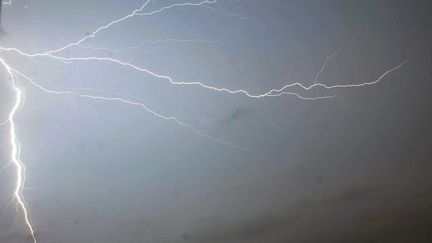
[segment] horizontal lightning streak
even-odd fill
[[[259,98],[280,96],[286,94],[295,96],[303,100],[317,100],[331,98],[335,98],[336,96],[305,97],[295,92],[286,92],[285,90],[289,88],[300,88],[306,91],[316,88],[322,88],[326,90],[341,88],[351,88],[367,86],[375,84],[379,82],[390,73],[400,68],[405,64],[409,63],[410,60],[403,61],[395,67],[391,68],[380,75],[377,79],[373,81],[355,84],[348,84],[328,85],[321,83],[315,83],[308,86],[298,82],[288,84],[278,89],[272,89],[264,93],[258,94],[254,94],[242,89],[236,89],[220,88],[204,84],[204,83],[196,81],[189,82],[179,81],[175,81],[172,77],[154,72],[150,70],[131,63],[108,57],[98,57],[94,56],[86,57],[63,57],[50,54],[29,54],[15,48],[8,48],[0,47],[0,51],[12,51],[29,58],[40,57],[48,57],[56,60],[69,62],[74,61],[102,61],[109,62],[130,68],[140,72],[143,72],[156,78],[164,79],[175,85],[181,85],[198,86],[209,90],[234,94],[242,94],[252,98]]]

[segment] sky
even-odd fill
[[[129,14],[143,4],[142,0],[35,1],[16,0],[2,7],[2,35],[0,39],[0,58],[47,89],[87,95],[120,98],[143,104],[162,115],[175,118],[191,127],[155,116],[138,106],[111,100],[91,99],[77,95],[60,95],[44,92],[20,76],[16,81],[25,98],[14,119],[20,143],[26,178],[23,193],[38,243],[180,243],[184,242],[217,243],[412,242],[432,242],[431,138],[432,100],[432,4],[427,0],[402,1],[342,0],[315,1],[283,0],[222,0],[197,6],[164,7],[188,2],[181,0],[152,0],[141,13],[164,10],[151,15],[133,17],[112,26],[86,41],[55,54],[64,58],[91,57],[112,58],[130,63],[181,82],[199,82],[212,87],[240,90],[256,95],[297,82],[306,86],[318,83],[328,86],[379,82],[369,85],[328,90],[320,86],[307,91],[297,86],[287,90],[303,97],[331,97],[326,99],[306,100],[290,94],[252,99],[243,93],[231,94],[194,85],[174,85],[164,79],[110,62],[98,61],[60,61],[47,57],[30,58],[1,48],[13,47],[28,53],[39,53],[60,48],[89,35],[99,27]],[[10,165],[9,124],[0,126],[0,175],[0,243],[33,243],[22,214],[12,195],[16,181],[16,168]],[[15,102],[11,81],[6,70],[2,65],[0,87],[0,121],[6,120]],[[403,64],[379,79],[384,72]]]

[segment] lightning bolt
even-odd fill
[[[146,43],[154,44],[168,42],[184,43],[189,42],[201,42],[213,44],[221,44],[220,42],[201,39],[173,39],[154,40],[148,39],[134,46],[116,50],[104,47],[85,46],[85,42],[96,37],[99,33],[108,30],[113,26],[135,17],[143,17],[157,14],[174,8],[187,7],[205,7],[230,17],[238,17],[244,20],[247,19],[230,12],[222,7],[216,0],[209,0],[191,3],[191,2],[173,4],[150,11],[145,11],[151,0],[146,0],[143,4],[126,15],[97,28],[89,34],[82,38],[58,48],[40,52],[32,53],[13,47],[6,47],[0,46],[0,54],[4,52],[11,53],[32,60],[37,58],[43,60],[47,59],[64,63],[77,62],[104,62],[112,64],[162,80],[176,86],[191,86],[210,91],[233,95],[242,95],[254,99],[260,99],[268,97],[276,97],[290,95],[302,100],[310,100],[315,101],[323,99],[339,98],[335,95],[309,96],[305,94],[312,90],[324,91],[328,92],[335,89],[359,88],[377,84],[391,73],[399,69],[410,61],[404,61],[381,73],[377,79],[368,82],[328,85],[320,82],[319,77],[326,67],[331,58],[335,56],[339,50],[326,57],[325,61],[315,76],[313,84],[305,86],[302,82],[289,83],[279,88],[273,88],[261,93],[253,92],[243,89],[234,89],[209,85],[202,81],[181,81],[165,74],[159,73],[130,62],[110,57],[92,56],[79,56],[67,57],[61,54],[66,50],[72,48],[78,48],[119,52],[139,48]],[[16,181],[14,193],[14,198],[23,214],[25,222],[34,243],[37,243],[33,224],[30,219],[29,211],[24,200],[23,191],[25,179],[25,167],[20,158],[20,144],[17,134],[17,130],[15,122],[18,109],[23,104],[22,92],[17,85],[17,77],[28,82],[36,88],[45,93],[63,96],[71,96],[103,102],[115,102],[137,107],[160,119],[173,122],[191,131],[200,136],[220,144],[237,147],[231,143],[217,139],[174,116],[166,115],[153,109],[141,102],[116,96],[101,96],[67,90],[52,90],[41,85],[32,78],[11,65],[4,59],[0,57],[0,63],[6,71],[11,81],[13,91],[15,95],[15,101],[7,119],[0,123],[0,127],[9,124],[9,137],[11,149],[10,153],[11,163],[16,167]],[[11,4],[11,1],[3,1],[2,4]]]
[[[9,65],[2,59],[0,59],[0,63],[3,65],[10,77],[13,89],[15,93],[15,102],[10,112],[8,117],[8,121],[10,126],[9,133],[9,140],[11,147],[11,161],[16,168],[16,183],[14,193],[14,198],[21,209],[24,215],[24,219],[34,243],[37,242],[34,231],[34,228],[29,218],[29,214],[26,206],[22,192],[24,187],[25,175],[25,167],[20,158],[20,144],[17,136],[16,129],[15,118],[17,111],[20,106],[22,102],[22,92],[16,85],[15,77]]]

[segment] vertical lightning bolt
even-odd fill
[[[29,218],[29,213],[22,193],[24,185],[25,175],[25,167],[20,158],[20,144],[17,135],[15,121],[15,117],[19,107],[22,103],[22,91],[17,87],[14,75],[12,70],[8,64],[2,59],[0,59],[0,63],[4,66],[11,80],[12,88],[15,93],[15,102],[10,112],[8,117],[8,121],[10,126],[9,135],[9,140],[11,148],[11,160],[13,164],[16,168],[16,180],[14,192],[14,197],[19,207],[24,215],[24,219],[34,243],[38,243],[35,236],[34,228]]]

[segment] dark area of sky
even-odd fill
[[[10,52],[0,52],[0,57],[47,88],[95,95],[118,96],[141,102],[160,113],[178,118],[218,139],[236,144],[235,148],[211,141],[173,122],[160,119],[139,108],[123,104],[47,94],[19,78],[18,83],[25,93],[25,101],[16,118],[27,178],[24,193],[40,243],[112,242],[133,243],[175,243],[186,242],[251,243],[274,242],[325,243],[432,242],[432,141],[432,46],[432,2],[427,0],[338,0],[319,1],[281,0],[221,0],[207,6],[224,9],[219,11],[203,6],[176,7],[151,16],[137,16],[98,34],[96,38],[63,52],[63,56],[97,56],[118,58],[174,78],[179,81],[199,81],[212,86],[246,90],[254,94],[295,82],[311,85],[327,56],[334,54],[316,81],[329,85],[362,83],[376,80],[386,71],[407,60],[411,61],[383,78],[379,83],[364,87],[328,90],[320,88],[308,91],[293,89],[306,97],[336,95],[340,98],[311,101],[289,95],[256,99],[239,94],[228,94],[191,86],[174,86],[162,79],[104,62],[58,62],[45,58],[29,59]],[[31,53],[54,49],[81,38],[100,26],[125,15],[142,4],[141,0],[38,1],[16,0],[10,5],[3,5],[1,46],[18,48]],[[13,166],[0,173],[0,243],[31,243],[20,212],[10,203],[15,177]],[[14,98],[8,77],[2,69],[0,87],[0,122],[6,119]],[[0,127],[0,169],[9,162],[8,125]],[[182,1],[151,1],[146,11],[150,11]],[[87,47],[103,47],[117,50],[138,45],[138,48],[112,51]]]

